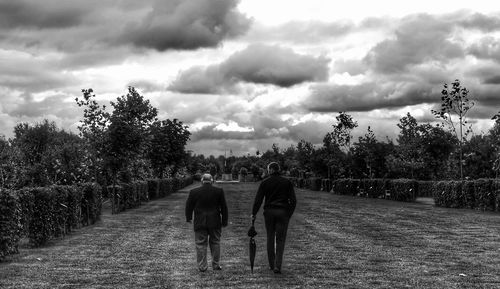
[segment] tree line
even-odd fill
[[[232,173],[236,174],[243,166],[258,178],[268,162],[275,161],[292,176],[306,175],[332,179],[349,178],[363,179],[368,178],[406,178],[427,180],[496,178],[500,171],[500,114],[493,116],[494,126],[487,133],[474,134],[466,115],[474,106],[467,89],[463,87],[459,80],[455,80],[451,85],[444,84],[441,94],[441,104],[438,110],[431,111],[436,118],[436,124],[420,123],[409,113],[400,119],[397,125],[400,131],[395,140],[389,139],[379,140],[370,125],[362,136],[354,139],[352,132],[359,124],[346,112],[339,112],[330,132],[325,134],[322,145],[315,145],[306,140],[301,140],[295,145],[283,148],[276,144],[263,153],[257,152],[255,156],[232,157],[226,160],[223,156],[206,158],[202,155],[191,157],[188,162],[192,169],[198,168],[220,172],[224,162],[233,164]]]
[[[153,178],[162,178],[184,173],[185,161],[188,155],[185,148],[190,136],[188,126],[178,119],[158,119],[158,110],[132,87],[128,87],[128,93],[110,102],[111,109],[98,103],[92,89],[82,89],[82,96],[75,99],[76,104],[83,109],[83,116],[78,127],[79,135],[57,128],[56,124],[47,120],[37,123],[20,123],[15,126],[13,138],[7,140],[4,136],[0,138],[0,187],[16,189],[27,186],[69,185],[86,182],[96,182],[105,186],[123,182]]]

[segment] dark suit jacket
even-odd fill
[[[203,185],[190,191],[186,204],[185,213],[186,217],[186,221],[191,221],[194,210],[194,230],[207,229],[217,229],[227,226],[228,220],[228,210],[225,198],[224,191],[220,188],[215,187],[210,184],[201,184]]]
[[[292,216],[296,207],[296,197],[293,185],[290,180],[281,176],[278,174],[273,174],[261,182],[259,186],[258,191],[255,198],[254,203],[252,210],[252,214],[255,216],[259,210],[262,203],[265,198],[264,210],[270,208],[282,208],[287,210],[290,217]]]

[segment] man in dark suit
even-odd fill
[[[193,212],[194,210],[194,225],[197,259],[198,269],[202,272],[207,271],[207,245],[209,244],[212,257],[212,266],[213,270],[221,270],[220,261],[220,240],[222,228],[227,226],[228,222],[228,210],[225,198],[224,191],[220,188],[212,186],[213,179],[209,173],[202,176],[202,185],[190,191],[186,204],[185,213],[186,221],[190,223],[192,219]]]
[[[290,219],[296,207],[296,198],[293,185],[289,180],[280,175],[280,168],[277,162],[271,162],[268,166],[268,171],[269,175],[266,179],[262,181],[258,189],[254,202],[252,212],[252,220],[255,220],[257,214],[264,199],[265,199],[264,208],[264,216],[267,235],[267,249],[269,268],[277,274],[281,273],[282,262],[288,225]]]

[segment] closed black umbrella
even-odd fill
[[[249,238],[250,236],[249,247],[249,255],[250,261],[251,271],[253,274],[254,263],[256,252],[256,243],[254,239],[254,238],[257,234],[257,233],[254,226],[254,220],[252,220],[252,225],[249,230],[248,233]]]

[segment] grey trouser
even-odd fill
[[[269,208],[264,210],[265,223],[267,235],[267,249],[268,259],[269,265],[271,269],[277,268],[277,269],[281,270],[282,263],[284,250],[289,219],[288,213],[286,209],[276,208]]]
[[[220,254],[220,246],[221,228],[217,229],[201,229],[195,231],[195,238],[198,268],[201,272],[207,270],[207,246],[209,244],[212,258],[212,267],[215,268],[219,266]]]

